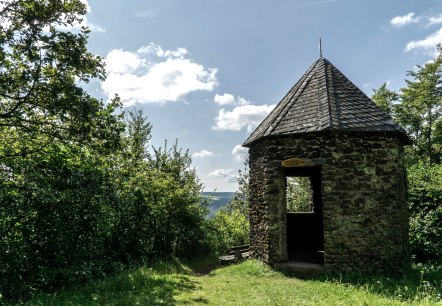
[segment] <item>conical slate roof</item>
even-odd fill
[[[282,100],[249,137],[243,145],[247,146],[264,137],[278,136],[312,132],[329,130],[334,131],[361,131],[372,132],[377,131],[398,132],[407,137],[403,129],[393,121],[389,114],[383,111],[328,60],[321,57],[313,64]]]

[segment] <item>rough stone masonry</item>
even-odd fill
[[[394,122],[389,115],[383,112],[361,91],[327,60],[319,58],[245,142],[244,146],[249,147],[250,179],[250,240],[251,256],[270,264],[288,261],[287,236],[292,235],[306,235],[306,232],[287,233],[286,184],[286,174],[282,161],[292,158],[311,160],[320,170],[324,263],[326,269],[335,271],[358,270],[372,272],[403,271],[409,264],[408,229],[408,212],[406,206],[406,187],[403,160],[403,146],[410,142],[403,129]]]

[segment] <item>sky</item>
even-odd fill
[[[153,126],[151,145],[161,147],[166,139],[171,146],[177,139],[179,146],[189,151],[205,191],[235,191],[237,187],[236,177],[239,169],[244,169],[244,157],[247,152],[241,145],[251,133],[319,56],[319,38],[322,38],[322,54],[369,96],[386,81],[389,89],[398,90],[404,86],[408,71],[435,58],[437,44],[442,42],[442,0],[177,0],[88,0],[88,13],[84,22],[91,28],[88,46],[90,51],[103,57],[106,64],[107,78],[104,82],[94,81],[86,87],[91,94],[106,101],[116,93],[121,97],[125,110],[141,109]]]

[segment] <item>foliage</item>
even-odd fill
[[[139,121],[125,123],[130,127],[137,126],[137,130],[128,128],[122,143],[122,150],[117,150],[112,155],[102,154],[88,147],[67,146],[61,142],[54,142],[52,146],[46,146],[41,151],[21,157],[9,157],[3,164],[0,184],[0,250],[0,258],[2,265],[0,271],[0,291],[5,299],[30,297],[35,290],[54,289],[65,283],[79,282],[111,272],[118,263],[129,265],[155,258],[161,258],[193,254],[204,247],[207,207],[201,204],[201,187],[187,151],[183,153],[177,143],[172,147],[155,148],[152,155],[147,150],[147,142],[150,137],[150,125],[139,112],[128,117]],[[144,135],[134,140],[134,135]]]
[[[0,147],[0,158],[11,156],[23,156],[39,150],[53,141],[62,141],[67,144],[77,143],[93,145],[101,149],[112,149],[119,140],[121,129],[118,116],[111,114],[118,105],[118,99],[106,106],[100,101],[90,96],[79,86],[77,82],[87,82],[92,78],[104,79],[104,67],[101,59],[86,50],[88,28],[79,28],[77,32],[72,30],[74,26],[81,24],[82,15],[86,13],[86,6],[81,0],[29,1],[21,0],[11,1],[1,0],[0,8],[0,133],[6,145]]]
[[[163,173],[156,176],[157,183],[162,182],[163,190],[158,189],[154,197],[157,199],[153,218],[155,222],[153,229],[154,235],[154,250],[161,256],[168,256],[176,254],[183,255],[195,254],[203,246],[204,240],[204,217],[208,214],[208,209],[201,196],[202,186],[197,177],[195,168],[191,168],[191,160],[188,150],[184,152],[178,146],[177,142],[169,149],[166,141],[164,146],[159,148],[154,148],[154,153],[149,162],[157,174]]]
[[[5,300],[25,300],[39,290],[54,290],[63,284],[79,282],[105,275],[121,265],[130,265],[160,257],[187,254],[203,246],[206,209],[200,198],[201,187],[187,151],[183,152],[177,145],[156,149],[151,153],[147,150],[152,128],[140,111],[126,114],[118,110],[121,105],[118,96],[107,104],[90,96],[80,86],[94,78],[104,79],[105,75],[103,60],[86,49],[89,30],[81,24],[87,6],[80,0],[49,1],[37,0],[0,0],[0,136],[3,140],[0,147],[0,296]]]
[[[0,135],[3,141],[0,145],[0,256],[0,292],[5,298],[27,296],[37,289],[54,287],[66,281],[77,281],[100,274],[110,266],[102,256],[107,228],[112,225],[112,211],[108,205],[113,202],[114,194],[110,153],[120,148],[120,136],[124,128],[121,116],[114,112],[120,105],[118,97],[107,105],[87,94],[78,84],[97,77],[104,78],[104,71],[101,59],[88,52],[86,48],[88,31],[85,27],[71,32],[73,26],[79,24],[87,8],[80,0],[58,1],[17,1],[0,1]]]
[[[152,248],[150,238],[151,234],[150,223],[151,216],[149,206],[149,202],[146,201],[152,191],[151,184],[154,178],[145,160],[148,155],[147,147],[151,137],[151,124],[146,121],[146,119],[141,111],[132,111],[127,113],[124,119],[126,130],[123,136],[122,142],[123,142],[122,150],[115,152],[114,157],[113,169],[114,177],[114,189],[118,193],[113,202],[114,216],[114,223],[108,238],[108,245],[113,246],[108,252],[114,261],[126,263],[142,258],[151,253]]]
[[[288,212],[311,212],[313,208],[312,197],[313,192],[311,186],[309,177],[287,177],[286,197],[287,209]]]
[[[220,208],[208,222],[207,234],[210,250],[217,255],[225,254],[232,247],[247,244],[249,243],[249,222],[245,215],[240,210],[233,210],[227,211]]]
[[[192,272],[176,263],[156,265],[152,268],[143,268],[126,271],[100,281],[90,282],[84,285],[67,288],[51,294],[40,294],[30,301],[29,305],[114,305],[131,304],[162,305],[305,305],[441,305],[442,275],[441,267],[424,265],[414,266],[410,273],[399,279],[365,275],[327,275],[305,278],[273,271],[269,266],[254,260],[248,260],[239,264],[217,269],[205,276],[193,276]]]
[[[424,159],[431,164],[441,162],[442,152],[442,55],[442,51],[439,47],[439,55],[432,61],[427,63],[423,66],[417,66],[417,71],[409,71],[408,75],[412,77],[412,80],[406,80],[407,86],[401,89],[400,102],[395,109],[394,113],[397,120],[407,131],[413,142],[413,153],[419,157],[419,159]]]
[[[376,105],[380,107],[384,112],[391,113],[393,112],[394,104],[399,98],[399,96],[396,92],[392,91],[387,88],[387,83],[383,83],[380,87],[381,88],[373,90],[372,100],[374,101]]]
[[[234,196],[225,207],[224,209],[228,211],[238,211],[248,219],[249,217],[249,178],[248,157],[244,161],[244,169],[238,171],[238,176],[236,177],[238,185],[238,188],[235,192]]]
[[[413,254],[421,261],[440,261],[442,257],[442,164],[435,165],[431,167],[423,163],[412,165],[408,170],[409,193],[408,198],[410,217],[410,241]]]
[[[135,164],[138,161],[142,161],[148,158],[149,156],[147,149],[148,144],[151,138],[152,125],[148,122],[144,116],[143,112],[140,110],[128,112],[125,119],[127,136],[126,138],[126,158]]]
[[[219,255],[225,254],[232,247],[247,244],[249,243],[249,186],[248,181],[249,177],[248,164],[247,158],[244,162],[244,169],[238,171],[237,181],[238,183],[238,188],[233,198],[223,207],[219,210],[215,212],[214,216],[208,221],[207,228],[207,242],[212,253]]]
[[[119,197],[115,203],[117,211],[117,220],[110,239],[110,245],[114,246],[111,254],[116,260],[128,263],[135,261],[156,258],[172,257],[176,255],[187,255],[200,249],[204,243],[204,218],[207,213],[207,207],[202,203],[201,188],[195,169],[191,168],[191,161],[188,151],[184,152],[178,146],[177,142],[169,149],[166,141],[163,147],[153,149],[153,153],[148,152],[147,148],[150,137],[151,126],[144,117],[141,111],[128,113],[127,120],[128,127],[125,139],[125,149],[119,158],[118,175],[116,181]]]
[[[427,261],[439,261],[442,257],[442,210],[441,206],[442,200],[442,177],[441,173],[442,151],[442,49],[438,47],[439,53],[435,59],[407,73],[412,79],[406,81],[406,86],[398,93],[388,90],[385,83],[379,89],[374,91],[373,100],[382,108],[391,113],[394,119],[404,128],[413,142],[411,146],[405,148],[405,164],[407,169],[408,191],[408,203],[410,215],[410,240],[413,255],[420,260]]]
[[[98,275],[107,270],[108,263],[102,258],[107,228],[112,221],[112,216],[109,205],[113,200],[112,175],[107,168],[106,161],[85,149],[74,150],[58,143],[46,148],[42,151],[23,158],[14,158],[6,163],[10,174],[6,180],[2,180],[0,187],[0,198],[2,204],[0,208],[0,258],[2,265],[0,272],[0,291],[6,296],[26,296],[36,289],[47,289],[67,281],[79,281]]]
[[[89,30],[80,24],[87,8],[81,0],[48,1],[38,0],[0,0],[0,136],[3,140],[0,147],[0,302],[23,301],[41,290],[55,290],[67,283],[78,283],[106,275],[120,268],[167,257],[182,256],[192,257],[206,246],[219,254],[232,246],[248,243],[248,171],[246,167],[238,176],[239,189],[231,203],[209,220],[205,219],[207,208],[201,197],[201,186],[188,153],[175,145],[149,149],[152,127],[141,111],[117,113],[121,104],[117,95],[108,105],[88,95],[80,85],[94,78],[105,78],[103,61],[86,49]],[[441,251],[440,172],[441,135],[440,104],[440,56],[434,61],[409,74],[414,78],[402,92],[398,104],[386,103],[416,142],[413,158],[423,159],[428,165],[417,165],[409,171],[410,193],[410,209],[412,213],[412,245],[420,259],[440,258]],[[149,303],[173,303],[181,288],[194,289],[188,279],[177,276],[161,276],[150,269],[125,276],[108,287],[105,280],[85,293],[88,300],[76,300],[72,303],[108,303],[113,301],[94,294],[102,288],[115,293],[116,300]],[[262,266],[250,262],[244,266],[248,280],[265,275],[282,284],[286,281],[281,275],[270,273]],[[277,297],[276,303],[302,302]],[[140,296],[128,298],[122,289]],[[268,284],[263,278],[257,281],[265,289]]]

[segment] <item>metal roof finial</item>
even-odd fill
[[[319,40],[319,46],[320,58],[324,57],[322,55],[322,46],[321,37]]]

